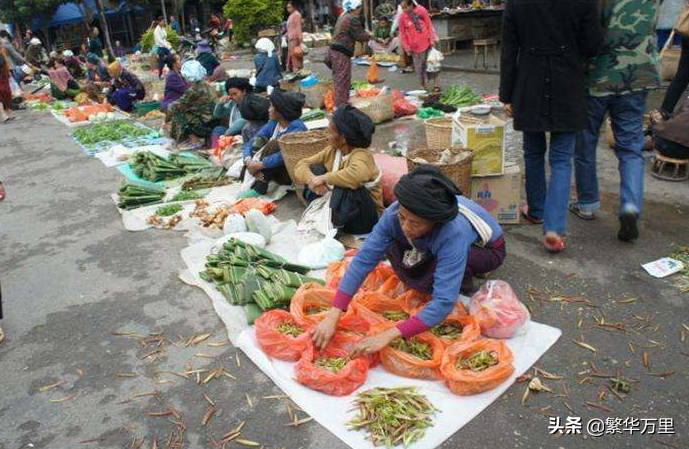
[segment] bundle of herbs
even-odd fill
[[[348,427],[353,430],[365,429],[368,433],[367,438],[375,446],[384,446],[390,448],[401,444],[408,447],[423,438],[427,429],[433,426],[433,418],[438,410],[431,402],[414,387],[400,387],[398,388],[377,388],[365,391],[357,395],[355,402],[357,413],[354,419],[348,421]]]

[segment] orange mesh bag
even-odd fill
[[[409,290],[406,285],[394,274],[389,277],[377,291],[382,294],[391,298],[396,298],[402,295]]]
[[[511,338],[519,332],[529,320],[530,316],[527,308],[521,302],[507,282],[499,280],[487,281],[472,298],[469,308],[470,313],[479,320],[482,332],[485,336],[492,338]]]
[[[441,372],[447,386],[455,395],[471,395],[481,393],[493,389],[509,378],[514,371],[513,360],[513,355],[505,343],[498,340],[484,339],[471,342],[459,342],[449,346],[446,350],[442,359]],[[497,363],[487,367],[478,365],[470,359],[483,351],[491,355],[492,359],[497,359]]]
[[[325,318],[332,305],[336,290],[329,288],[325,288],[315,283],[306,283],[299,288],[293,297],[290,304],[290,311],[298,324],[308,327],[312,327],[316,325]],[[346,330],[361,332],[366,332],[369,327],[368,323],[359,316],[355,308],[349,307],[347,311],[342,314],[338,322],[338,328]]]
[[[322,351],[317,351],[311,343],[306,349],[295,367],[296,380],[311,389],[335,396],[345,396],[351,394],[366,381],[368,370],[368,363],[365,358],[359,357],[349,360],[347,352],[341,349],[329,347]],[[344,365],[336,372],[318,365],[318,360],[337,358]]]
[[[308,329],[298,325],[291,314],[283,310],[276,309],[264,313],[254,321],[256,337],[260,346],[267,355],[281,360],[290,361],[297,361],[300,357],[311,341]],[[292,325],[291,330],[291,334],[280,332],[281,325]],[[301,334],[294,336],[301,329]]]
[[[430,331],[443,342],[444,346],[447,347],[457,342],[467,342],[479,339],[481,335],[480,325],[477,319],[473,315],[455,316],[451,315],[446,318],[444,322],[432,328]]]
[[[443,344],[439,339],[429,332],[425,332],[415,336],[410,339],[416,343],[420,343],[428,345],[430,352],[430,358],[423,359],[404,351],[396,349],[391,345],[386,347],[379,352],[380,362],[386,370],[392,373],[403,377],[434,380],[440,380],[442,377],[440,373],[440,366],[445,348]],[[390,328],[390,323],[373,326],[370,332],[372,334],[378,333]]]
[[[377,292],[361,292],[356,295],[352,302],[354,308],[356,309],[359,316],[371,325],[380,323],[402,321],[410,317],[413,311],[413,307],[399,298],[394,299]]]

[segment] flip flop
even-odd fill
[[[551,253],[559,253],[564,251],[565,247],[565,243],[563,237],[558,235],[554,236],[544,236],[544,245],[547,251]]]

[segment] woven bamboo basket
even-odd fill
[[[427,119],[424,123],[426,132],[427,146],[429,150],[441,150],[452,146],[452,117],[435,117]]]
[[[279,146],[283,156],[286,168],[290,177],[297,184],[294,174],[294,170],[297,164],[301,159],[309,157],[324,149],[328,144],[329,138],[327,130],[314,130],[310,131],[287,134],[279,138]]]
[[[408,170],[411,172],[419,163],[413,160],[419,158],[426,160],[430,164],[437,168],[457,185],[465,197],[471,197],[471,177],[473,156],[473,152],[462,148],[450,148],[442,150],[423,149],[411,150],[407,155]],[[452,162],[447,164],[442,164],[438,162],[442,153],[447,150],[451,152],[454,157]]]
[[[394,100],[391,94],[383,94],[373,97],[356,97],[351,99],[350,102],[353,106],[357,108],[370,117],[374,124],[379,124],[393,119],[395,115],[394,110]]]

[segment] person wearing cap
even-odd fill
[[[184,78],[181,73],[182,64],[179,55],[172,55],[171,53],[166,62],[169,70],[164,89],[164,96],[161,102],[161,110],[165,111],[175,102],[180,99],[189,87],[189,83]]]
[[[246,171],[256,179],[250,192],[244,192],[243,197],[266,194],[268,187],[270,180],[282,185],[288,185],[292,183],[284,164],[284,160],[278,144],[278,139],[284,135],[297,132],[307,131],[307,127],[300,119],[305,101],[304,94],[295,92],[285,92],[279,89],[274,89],[270,96],[269,121],[250,142],[244,145],[243,154]]]
[[[326,65],[331,68],[334,85],[334,100],[337,107],[349,101],[352,66],[351,59],[354,55],[354,51],[356,42],[367,43],[372,35],[364,29],[361,19],[362,5],[362,0],[344,0],[342,4],[345,11],[338,19],[335,26],[332,41],[326,57]]]
[[[28,64],[35,67],[41,67],[42,64],[47,61],[47,56],[41,42],[38,38],[34,37],[30,41],[25,53],[25,59]]]
[[[196,51],[197,55],[196,60],[199,61],[206,71],[206,76],[209,76],[213,74],[215,69],[221,65],[217,58],[213,53],[211,48],[207,40],[201,40],[197,45]]]
[[[120,62],[116,60],[108,66],[108,72],[111,78],[111,87],[107,95],[107,98],[109,102],[125,112],[130,112],[133,108],[134,102],[142,100],[145,96],[145,87],[136,75],[125,69]]]
[[[282,78],[282,71],[279,60],[275,52],[275,45],[270,39],[263,37],[258,40],[255,47],[258,52],[254,59],[254,63],[256,71],[256,78],[255,87],[257,92],[265,92],[269,86],[278,87],[279,83]]]
[[[214,147],[221,135],[239,135],[247,122],[242,116],[240,112],[239,107],[247,94],[253,92],[253,87],[247,78],[235,77],[231,77],[225,83],[225,88],[227,95],[222,97],[216,104],[213,115],[221,124],[213,129],[211,136],[211,146]]]
[[[76,58],[72,51],[68,49],[63,51],[62,56],[62,62],[67,69],[74,79],[84,77],[84,73],[82,65],[78,58]]]
[[[295,182],[307,185],[306,200],[310,202],[332,190],[331,205],[332,209],[333,225],[350,234],[368,234],[378,221],[379,215],[384,210],[382,188],[380,183],[381,173],[369,149],[375,126],[369,117],[351,105],[342,105],[335,112],[329,126],[330,143],[325,149],[310,157],[300,160],[295,167]]]
[[[175,140],[180,148],[197,149],[201,148],[204,144],[205,139],[209,137],[218,120],[213,117],[216,95],[209,85],[204,81],[205,69],[197,60],[189,60],[182,65],[181,74],[189,84],[188,88],[179,100],[172,104],[168,109],[168,116],[171,120],[170,137]]]
[[[408,338],[441,324],[456,307],[460,292],[471,295],[474,291],[473,276],[493,271],[501,265],[505,256],[505,243],[502,229],[494,218],[479,205],[463,196],[455,184],[435,167],[430,165],[420,165],[400,179],[394,190],[397,201],[386,209],[375,227],[351,262],[339,286],[328,315],[314,330],[312,338],[318,348],[326,347],[336,328],[339,317],[347,308],[367,276],[386,256],[396,274],[407,287],[432,297],[417,314],[389,329],[361,340],[350,355],[375,353],[400,336]]]
[[[90,83],[94,83],[101,86],[109,83],[111,78],[106,65],[102,59],[96,55],[89,53],[86,58],[87,75],[87,79]]]

